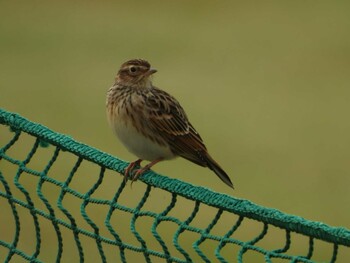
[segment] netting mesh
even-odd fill
[[[75,141],[69,137],[52,131],[42,125],[31,122],[18,115],[0,109],[0,194],[0,226],[0,261],[7,262],[170,262],[334,262],[340,262],[339,249],[350,245],[350,231],[344,228],[331,227],[322,223],[309,221],[299,217],[285,214],[277,210],[262,207],[245,200],[238,199],[156,174],[150,171],[139,178],[143,183],[134,184],[131,190],[116,172],[122,172],[128,164],[118,159],[84,144]],[[315,253],[318,247],[322,253]]]

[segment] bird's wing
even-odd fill
[[[223,182],[233,188],[233,185],[229,177],[226,173],[213,158],[209,155],[205,146],[199,134],[190,123],[183,109],[174,97],[163,91],[155,88],[151,92],[150,96],[147,96],[145,105],[147,114],[147,124],[150,129],[168,143],[173,153],[191,161],[201,166],[208,167],[216,173]]]
[[[204,157],[207,153],[206,148],[199,134],[190,123],[183,109],[176,99],[164,91],[154,88],[145,100],[145,104],[149,128],[155,133],[162,137],[169,145],[171,149],[174,153],[195,163],[202,166],[207,166],[207,162]]]

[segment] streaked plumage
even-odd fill
[[[110,88],[107,94],[107,115],[109,123],[113,130],[128,150],[140,159],[135,162],[131,163],[125,173],[126,179],[135,166],[140,164],[143,159],[152,162],[143,168],[137,170],[132,180],[136,180],[145,171],[150,168],[156,163],[163,160],[168,160],[180,156],[203,167],[208,167],[216,173],[222,181],[233,188],[232,182],[228,176],[209,154],[200,136],[189,121],[185,112],[177,100],[168,93],[153,86],[150,76],[157,71],[151,68],[147,61],[139,59],[135,59],[126,62],[122,65],[116,77],[114,85]]]

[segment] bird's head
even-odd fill
[[[143,88],[144,87],[151,87],[151,80],[150,76],[158,70],[151,68],[150,63],[145,60],[139,59],[134,59],[126,62],[122,64],[120,68],[116,77],[116,83],[127,86]]]

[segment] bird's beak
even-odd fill
[[[147,75],[148,76],[149,76],[157,72],[157,70],[153,68],[152,68],[146,73]]]

